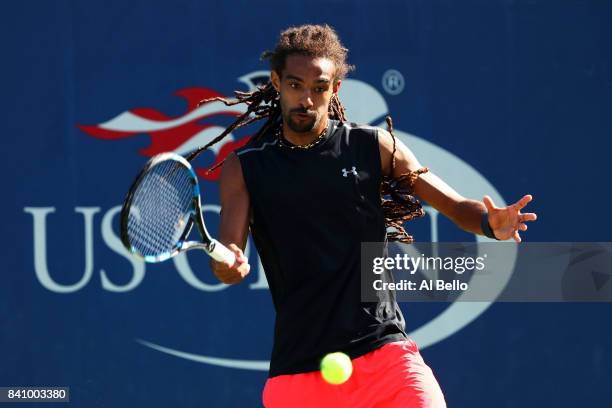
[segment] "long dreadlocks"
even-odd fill
[[[280,74],[284,67],[287,55],[296,54],[327,58],[333,61],[336,67],[336,79],[342,79],[353,67],[346,63],[347,50],[341,43],[333,29],[326,25],[321,26],[306,25],[298,27],[292,27],[282,32],[274,51],[265,51],[261,57],[270,61],[271,69]],[[269,132],[274,131],[282,125],[280,99],[278,92],[269,81],[266,85],[257,86],[256,90],[249,92],[235,91],[235,99],[231,100],[220,97],[211,98],[200,101],[200,105],[212,101],[220,101],[229,106],[246,103],[248,109],[219,135],[204,146],[187,155],[188,160],[194,160],[199,154],[220,141],[234,130],[260,120],[267,119],[264,124],[252,138],[257,140]],[[413,195],[413,185],[419,175],[427,171],[426,167],[414,172],[403,174],[396,178],[383,176],[380,190],[382,207],[384,214],[388,240],[409,243],[414,241],[413,237],[407,233],[403,226],[404,222],[425,215],[421,205]],[[329,119],[346,122],[345,110],[337,95],[333,94],[330,101],[328,112]],[[395,169],[395,160],[396,142],[391,118],[387,117],[388,130],[393,140],[393,152],[391,158],[391,169]],[[207,170],[212,171],[223,164],[222,162]]]

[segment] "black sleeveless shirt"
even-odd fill
[[[363,303],[360,299],[360,242],[381,242],[385,240],[386,232],[379,194],[382,175],[377,128],[330,121],[324,140],[309,150],[293,149],[279,143],[273,131],[237,150],[250,200],[252,212],[250,228],[266,274],[276,312],[274,340],[269,377],[319,370],[320,359],[328,352],[342,351],[354,359],[387,343],[405,339],[403,316],[395,302]]]

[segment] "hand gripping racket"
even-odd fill
[[[217,261],[233,264],[235,260],[235,254],[211,236],[207,230],[202,215],[198,179],[189,162],[181,156],[174,153],[162,153],[151,158],[133,183],[124,202],[121,213],[121,239],[125,247],[132,253],[151,263],[165,261],[181,252],[193,249],[202,249]],[[186,241],[194,224],[198,227],[201,241]]]

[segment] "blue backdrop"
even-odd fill
[[[609,186],[612,119],[612,3],[608,1],[485,0],[326,1],[297,2],[277,1],[69,1],[4,3],[0,19],[3,136],[1,165],[6,194],[0,204],[4,218],[0,236],[3,262],[0,287],[0,386],[70,386],[72,406],[231,407],[259,406],[272,339],[273,308],[254,249],[249,253],[254,269],[244,283],[228,289],[211,276],[205,255],[193,253],[174,262],[145,266],[126,257],[117,240],[117,210],[134,175],[149,155],[165,150],[187,150],[227,125],[236,111],[210,105],[207,112],[196,111],[193,102],[208,94],[231,95],[232,90],[252,87],[268,68],[258,59],[262,51],[272,47],[281,28],[311,22],[334,25],[350,52],[349,60],[358,67],[342,87],[349,117],[377,125],[385,113],[391,113],[400,132],[422,161],[465,195],[490,193],[510,204],[528,192],[535,196],[530,208],[540,216],[523,237],[528,241],[610,241]],[[612,402],[612,329],[609,323],[611,304],[503,304],[483,307],[480,313],[463,311],[465,323],[435,328],[439,338],[419,337],[423,355],[436,374],[451,407],[608,407]],[[419,241],[475,240],[434,212],[409,226]],[[426,326],[450,305],[403,305],[410,332]],[[219,159],[252,132],[255,128],[234,133],[220,148],[201,157],[201,169]],[[216,232],[217,186],[215,176],[202,179],[209,221]]]

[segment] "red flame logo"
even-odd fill
[[[198,107],[198,102],[204,99],[224,96],[220,93],[206,88],[186,88],[174,94],[187,100],[187,110],[181,115],[173,117],[153,108],[136,108],[128,110],[105,122],[95,125],[77,125],[79,129],[93,137],[110,140],[121,139],[144,134],[150,136],[151,142],[148,147],[140,149],[139,153],[147,158],[163,152],[172,151],[178,154],[184,154],[206,144],[223,131],[224,127],[203,123],[201,121],[218,115],[237,117],[246,111],[245,105],[227,106],[219,101],[210,101]],[[224,160],[228,154],[247,143],[250,137],[244,137],[238,140],[231,134],[210,149],[215,155],[214,165],[218,164]],[[197,175],[209,181],[216,181],[220,174],[220,167],[209,173],[203,168],[196,168]]]

